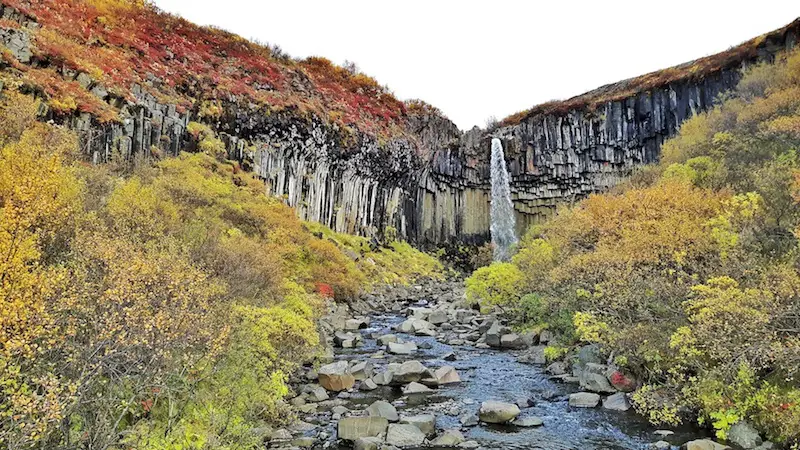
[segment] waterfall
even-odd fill
[[[491,152],[491,206],[490,215],[491,223],[490,227],[495,261],[508,261],[510,257],[510,247],[518,241],[515,234],[515,215],[510,193],[510,179],[506,166],[502,144],[499,139],[493,137]]]

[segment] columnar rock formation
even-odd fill
[[[96,162],[107,161],[114,153],[126,158],[152,154],[173,155],[196,144],[186,129],[191,120],[204,121],[220,134],[230,157],[264,178],[269,193],[283,199],[304,219],[320,222],[338,231],[366,235],[379,235],[388,227],[394,227],[402,237],[421,245],[474,244],[489,240],[489,159],[492,136],[503,140],[519,234],[531,224],[551,216],[559,204],[568,203],[613,186],[638,166],[657,161],[663,141],[674,134],[685,118],[711,107],[719,94],[737,85],[743,65],[773,58],[778,51],[794,46],[800,20],[784,27],[726,52],[635,79],[613,84],[563,102],[547,104],[507,120],[498,129],[461,132],[450,121],[431,109],[411,110],[402,122],[403,132],[388,140],[380,140],[365,132],[345,133],[340,127],[314,114],[299,115],[291,107],[275,114],[254,103],[237,99],[222,102],[222,113],[212,119],[198,119],[198,110],[184,110],[158,99],[140,85],[130,90],[134,99],[115,97],[85,74],[64,67],[57,72],[66,80],[79,83],[85,90],[119,110],[119,121],[100,124],[90,113],[77,113],[65,122],[79,132],[84,150]],[[8,6],[0,6],[4,24],[0,29],[0,43],[21,64],[43,64],[32,60],[30,36],[39,27],[33,19]],[[19,22],[19,28],[9,27],[8,22]]]

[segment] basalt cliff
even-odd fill
[[[482,243],[489,238],[489,161],[491,137],[499,137],[505,146],[518,231],[553,214],[557,206],[614,186],[638,166],[658,161],[662,142],[674,134],[685,119],[712,106],[720,94],[736,85],[746,65],[775,58],[781,51],[795,46],[800,20],[723,52],[650,74],[608,85],[568,100],[541,105],[507,118],[493,129],[462,132],[436,109],[422,102],[400,102],[376,82],[353,68],[338,67],[323,58],[292,60],[273,47],[254,44],[224,31],[198,26],[135,1],[41,0],[2,0],[0,14],[3,87],[37,93],[45,101],[42,116],[76,129],[87,157],[97,164],[111,159],[160,158],[200,147],[191,123],[202,123],[214,130],[224,144],[227,157],[264,179],[268,192],[292,206],[303,219],[320,222],[340,232],[380,236],[390,226],[408,240],[424,246]]]

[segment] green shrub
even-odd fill
[[[495,306],[505,309],[515,307],[520,298],[523,279],[523,274],[516,266],[510,263],[495,263],[487,267],[483,267],[475,271],[466,281],[466,294],[468,302],[480,305],[482,310],[489,310]]]

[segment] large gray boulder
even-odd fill
[[[578,393],[574,393],[569,396],[569,405],[573,407],[592,408],[596,407],[600,401],[600,395],[595,393],[583,392]]]
[[[502,326],[499,321],[495,320],[488,329],[485,334],[486,344],[492,347],[501,347],[501,338],[504,333],[505,335],[506,328]]]
[[[510,421],[517,417],[521,412],[518,406],[514,404],[496,401],[487,401],[482,403],[479,412],[479,417],[481,421],[488,423],[505,423]]]
[[[349,371],[347,360],[337,362],[322,366],[318,372],[318,381],[321,386],[330,391],[342,391],[350,389],[355,385],[355,378]]]
[[[376,417],[382,417],[386,418],[390,422],[396,422],[399,420],[399,416],[395,407],[391,404],[383,400],[379,400],[372,403],[366,410],[369,416]]]
[[[460,444],[465,441],[465,438],[461,432],[457,429],[449,429],[451,430],[446,430],[439,436],[431,442],[431,446],[446,447],[454,447]]]
[[[753,449],[760,446],[763,442],[757,430],[749,423],[745,421],[740,421],[733,425],[727,433],[727,440],[732,443],[744,449]]]
[[[603,400],[602,405],[604,409],[619,411],[628,411],[631,407],[626,395],[623,393],[619,392],[608,397]]]
[[[447,312],[443,310],[435,310],[431,312],[427,318],[427,321],[434,325],[440,325],[449,321]]]
[[[402,424],[409,424],[417,427],[421,432],[427,436],[433,435],[435,431],[436,418],[434,414],[419,414],[421,415],[405,416],[401,417],[400,422]]]
[[[591,363],[587,363],[579,372],[578,377],[581,388],[588,391],[600,393],[616,393],[617,391],[610,383],[606,375],[608,368],[606,365]]]
[[[387,444],[399,447],[409,447],[422,445],[425,440],[425,434],[420,429],[413,425],[409,424],[391,424],[388,428],[386,439]]]
[[[418,361],[413,360],[404,362],[400,366],[393,370],[393,377],[392,382],[403,384],[413,382],[418,382],[429,374],[429,370]]]
[[[460,376],[456,370],[453,366],[442,366],[434,371],[434,378],[439,385],[453,384],[461,382]]]
[[[356,440],[353,447],[354,450],[379,450],[383,443],[383,439],[376,437],[363,437]]]
[[[402,388],[403,395],[418,394],[425,394],[433,392],[433,390],[426,386],[422,384],[416,382],[412,382]]]
[[[526,347],[525,342],[521,336],[515,333],[509,333],[501,336],[501,340],[500,345],[502,348],[517,349],[521,349]]]
[[[398,343],[396,342],[389,342],[387,345],[387,351],[392,354],[401,355],[408,355],[412,354],[418,350],[417,345],[413,342]]]
[[[368,361],[363,361],[357,363],[350,367],[350,371],[353,376],[357,381],[361,381],[365,380],[369,378],[373,375],[373,364]]]
[[[360,438],[369,437],[377,437],[386,432],[387,428],[389,424],[387,419],[382,417],[348,417],[340,420],[337,425],[337,434],[340,439],[351,441],[355,441]]]

